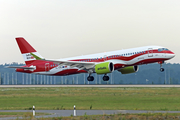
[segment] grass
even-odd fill
[[[0,104],[0,110],[27,110],[32,109],[33,104],[37,110],[44,109],[61,110],[59,109],[65,110],[70,109],[72,110],[75,104],[77,110],[84,109],[113,110],[161,110],[165,111],[170,110],[176,110],[174,111],[180,110],[180,88],[0,88],[0,101],[4,104]]]

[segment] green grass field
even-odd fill
[[[54,110],[61,109],[72,109],[75,104],[77,110],[82,109],[94,109],[103,110],[107,109],[112,110],[150,110],[180,110],[180,88],[0,88],[0,110],[25,110],[32,109],[32,106],[35,105],[37,110],[44,109],[50,109]]]

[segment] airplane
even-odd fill
[[[8,68],[15,68],[17,73],[18,72],[27,73],[33,73],[35,74],[46,75],[63,76],[82,73],[87,73],[89,74],[87,78],[88,81],[92,81],[95,79],[94,78],[91,73],[95,73],[99,75],[104,73],[103,80],[108,82],[109,78],[108,73],[111,73],[116,70],[122,73],[123,74],[128,74],[137,72],[139,68],[138,65],[140,65],[154,63],[158,62],[160,65],[160,71],[163,72],[165,68],[162,68],[162,63],[163,65],[164,61],[168,60],[174,57],[175,55],[173,52],[168,49],[164,47],[158,46],[147,46],[129,49],[125,49],[121,50],[108,52],[93,54],[80,56],[54,60],[56,59],[46,59],[39,54],[23,37],[17,37],[16,40],[22,55],[26,64],[27,65],[21,66],[8,66]]]

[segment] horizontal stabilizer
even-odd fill
[[[6,68],[16,68],[23,69],[27,69],[31,70],[35,68],[33,67],[28,67],[16,66],[6,66]]]

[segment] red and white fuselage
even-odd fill
[[[25,66],[19,67],[13,67],[12,65],[12,68],[16,68],[16,71],[19,72],[31,73],[47,75],[59,75],[59,76],[75,74],[82,73],[96,73],[95,67],[97,64],[106,63],[112,63],[113,67],[113,70],[119,70],[125,68],[129,66],[137,66],[139,65],[153,63],[158,62],[161,64],[165,61],[170,59],[174,57],[175,55],[173,52],[164,47],[158,46],[148,46],[135,48],[119,50],[115,51],[101,53],[86,55],[74,57],[55,60],[45,59],[23,38],[16,38],[18,44],[26,64]]]

